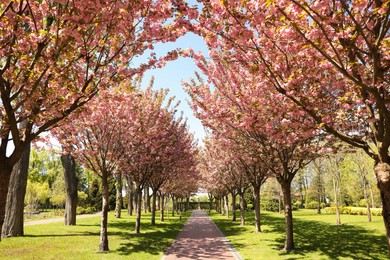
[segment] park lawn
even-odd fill
[[[239,211],[237,222],[232,223],[232,221],[226,217],[214,212],[210,214],[213,220],[227,238],[243,258],[247,260],[254,259],[388,259],[384,224],[382,216],[373,216],[373,220],[370,224],[365,216],[341,215],[342,225],[335,225],[336,221],[335,215],[327,214],[323,214],[317,215],[315,210],[307,210],[301,209],[297,211],[293,211],[294,225],[294,241],[297,249],[287,255],[279,250],[284,246],[285,233],[284,224],[284,215],[277,213],[261,211],[262,233],[254,233],[254,216],[253,212],[246,212],[247,222],[245,227],[239,227]]]
[[[143,214],[141,218],[141,234],[134,234],[135,220],[135,216],[128,216],[124,210],[121,219],[116,219],[113,212],[109,212],[108,225],[109,253],[96,253],[99,246],[100,226],[100,217],[95,217],[83,219],[77,219],[77,226],[64,226],[63,222],[37,225],[25,226],[25,237],[4,238],[0,243],[0,259],[138,259],[160,259],[172,242],[186,221],[191,212],[183,213],[181,222],[178,216],[166,216],[163,223],[156,217],[156,226],[150,226],[151,213]]]

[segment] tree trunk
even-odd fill
[[[109,251],[108,239],[107,228],[108,217],[109,205],[109,191],[108,178],[107,173],[103,173],[102,176],[102,215],[101,224],[100,237],[100,241],[99,252],[105,252]]]
[[[389,255],[390,253],[390,165],[387,163],[378,163],[375,167],[375,172],[377,179],[378,183],[378,187],[380,191],[382,203],[382,215],[383,217],[386,230],[388,251]]]
[[[255,207],[255,231],[256,233],[261,232],[261,228],[260,213],[260,185],[256,186],[253,186],[254,201]]]
[[[123,183],[122,180],[122,174],[118,173],[120,174],[117,174],[116,192],[116,200],[115,213],[115,217],[117,218],[121,218],[121,211],[123,203],[122,190]]]
[[[156,223],[155,224],[156,220],[155,222],[156,216],[156,204],[157,194],[157,190],[153,190],[152,193],[152,205],[151,205],[152,207],[151,212],[152,210],[151,219],[151,225],[155,225]]]
[[[144,195],[143,193],[144,199],[144,204],[143,202],[144,208],[144,213],[147,213],[148,209],[148,204],[147,206],[148,202],[149,193],[149,189],[150,188],[146,187],[144,189]]]
[[[321,214],[321,196],[322,190],[321,179],[321,175],[318,171],[318,188],[317,193],[318,191],[317,198],[317,214]]]
[[[237,194],[233,193],[231,194],[232,196],[232,221],[236,221],[236,198]]]
[[[136,234],[139,234],[140,232],[141,219],[142,203],[142,189],[139,187],[137,187],[138,194],[137,195],[137,206],[136,215],[135,230]]]
[[[245,212],[244,193],[241,193],[240,196],[240,226],[245,226]]]
[[[162,194],[161,197],[161,203],[160,210],[161,208],[160,215],[160,221],[164,221],[164,211],[165,203],[164,205],[165,199],[165,195]]]
[[[213,208],[213,195],[210,193],[208,193],[209,201],[209,214]]]
[[[14,165],[10,179],[7,197],[6,209],[5,210],[5,218],[2,229],[1,237],[6,237],[23,236],[24,234],[23,224],[24,214],[24,200],[26,191],[28,172],[30,152],[31,145],[28,145],[26,150],[19,161],[16,165]]]
[[[229,202],[228,195],[226,195],[225,198],[225,206],[224,204],[227,218],[229,218],[229,212],[230,214],[229,209]]]
[[[371,212],[370,207],[371,209],[370,202],[368,197],[367,184],[367,180],[365,176],[363,174],[363,186],[364,198],[366,202],[367,213],[368,221],[369,222],[373,221],[372,220],[371,216]]]
[[[161,209],[161,195],[159,194],[157,194],[157,202],[156,203],[157,211],[160,211]]]
[[[371,204],[372,208],[376,208],[374,196],[373,187],[372,187],[373,185],[371,181],[370,183],[370,190]]]
[[[187,212],[189,209],[189,205],[190,199],[187,195],[186,200],[185,207],[184,211]]]
[[[337,178],[338,177],[332,176],[333,185],[334,191],[335,202],[336,218],[336,223],[337,225],[341,225],[340,211],[339,208],[339,199],[338,195],[339,185]]]
[[[225,197],[223,196],[221,196],[220,206],[221,210],[221,215],[225,215]]]
[[[291,182],[285,181],[287,182],[280,183],[282,188],[283,195],[284,209],[285,215],[286,235],[285,245],[283,251],[288,252],[289,252],[294,249],[293,230],[292,206],[291,197]]]
[[[175,215],[175,204],[176,206],[175,200],[175,196],[172,195],[172,212],[171,213],[173,218]]]
[[[128,198],[127,211],[129,216],[132,216],[133,212],[133,204],[134,206],[133,197],[134,194],[133,189],[133,185],[132,181],[131,181],[129,176],[126,176],[127,186],[127,194]]]
[[[76,213],[78,201],[78,179],[76,173],[76,165],[75,160],[73,156],[69,154],[62,154],[61,157],[61,161],[64,171],[64,177],[66,189],[66,197],[65,208],[64,225],[76,225]]]
[[[137,214],[139,204],[138,206],[138,198],[139,194],[141,194],[143,193],[139,191],[138,188],[138,186],[135,190],[133,198],[134,208],[135,213]],[[141,199],[142,201],[142,198]]]

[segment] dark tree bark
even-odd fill
[[[152,210],[151,219],[151,225],[155,225],[156,223],[155,218],[156,220],[156,206],[157,194],[157,190],[152,190],[152,207],[151,212]]]
[[[157,194],[157,202],[156,203],[157,211],[160,211],[161,209],[161,194]]]
[[[10,180],[11,172],[12,174],[12,167],[5,164],[0,167],[0,228],[1,230],[5,219],[5,215],[8,189]],[[4,163],[2,162],[0,161],[0,163]]]
[[[244,192],[242,192],[238,195],[240,195],[240,226],[245,226],[245,207]]]
[[[132,181],[131,181],[129,176],[126,176],[127,186],[127,194],[128,198],[127,211],[129,216],[132,216],[133,212],[133,208],[134,202],[133,203],[134,197],[133,185]]]
[[[161,208],[160,215],[160,221],[164,221],[164,215],[165,199],[165,195],[163,194],[161,194],[161,203],[160,210]]]
[[[31,145],[28,145],[26,150],[17,164],[13,168],[9,184],[5,214],[5,219],[3,224],[1,236],[2,238],[6,237],[23,236],[24,234],[23,222],[24,216],[24,200],[26,191],[27,183],[28,172],[30,152]]]
[[[382,215],[384,220],[386,231],[387,238],[387,242],[389,253],[390,255],[390,164],[388,163],[378,163],[375,167],[375,172],[377,179],[378,183],[378,187],[380,191],[382,203]]]
[[[260,185],[255,185],[257,186],[253,186],[253,190],[255,209],[255,231],[256,233],[261,232],[261,228],[260,213]]]
[[[109,191],[108,178],[108,174],[103,172],[102,177],[102,215],[101,224],[100,237],[100,241],[99,252],[105,252],[109,251],[108,237],[107,228],[108,217],[109,205]]]
[[[292,208],[291,195],[291,181],[281,181],[279,182],[280,184],[282,189],[283,195],[284,208],[285,218],[286,234],[285,245],[282,251],[289,252],[294,249],[293,228]]]
[[[186,201],[184,210],[186,213],[189,209],[189,207],[190,199],[188,195],[186,198]]]
[[[224,204],[227,218],[229,218],[230,214],[229,207],[229,202],[228,195],[226,195],[225,198],[225,206]]]
[[[76,165],[74,157],[69,154],[61,155],[61,161],[64,171],[64,177],[66,189],[66,199],[65,208],[64,225],[76,225],[76,214],[78,199],[78,179],[76,173]]]
[[[235,192],[233,192],[231,193],[232,197],[232,221],[236,221],[236,199],[237,193]]]
[[[122,174],[117,174],[116,191],[116,200],[115,213],[115,217],[117,218],[121,218],[121,212],[123,204],[122,189],[123,185],[122,178]]]
[[[141,221],[142,202],[142,188],[138,186],[136,190],[138,194],[137,195],[137,203],[136,218],[135,227],[135,231],[138,235],[140,233]]]
[[[213,200],[214,196],[210,193],[208,193],[209,201],[209,214],[213,208]]]
[[[171,214],[173,218],[175,215],[175,206],[176,204],[175,197],[176,196],[172,195],[172,210]]]
[[[136,188],[134,192],[133,198],[134,208],[135,213],[137,213],[138,209],[138,197],[140,193],[142,197],[142,190],[141,193],[136,186]],[[141,197],[141,202],[142,200],[142,199]]]

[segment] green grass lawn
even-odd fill
[[[183,214],[182,221],[180,221],[178,216],[166,218],[163,223],[156,218],[156,226],[150,226],[150,214],[143,214],[141,222],[141,234],[134,234],[135,216],[130,217],[124,210],[121,219],[115,219],[111,211],[109,215],[108,234],[110,253],[96,253],[99,246],[100,226],[100,217],[96,217],[85,219],[79,219],[76,226],[64,226],[62,222],[47,224],[28,226],[25,227],[25,237],[4,238],[0,243],[0,259],[123,259],[160,259],[181,229],[190,214],[189,212]]]
[[[316,215],[315,210],[299,210],[293,212],[294,224],[294,241],[297,249],[288,254],[284,254],[280,250],[284,245],[285,234],[284,223],[284,215],[270,212],[261,212],[262,233],[254,233],[254,216],[252,212],[247,212],[247,224],[244,228],[239,226],[239,220],[234,223],[226,217],[214,212],[211,213],[211,217],[217,225],[244,259],[360,259],[388,259],[384,225],[382,217],[373,217],[373,221],[369,223],[366,216],[341,215],[342,225],[335,225],[336,221],[335,215],[325,214]]]

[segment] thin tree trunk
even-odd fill
[[[175,196],[172,195],[172,210],[171,214],[173,218],[175,215],[175,203],[176,205],[175,200]]]
[[[227,218],[229,218],[230,215],[228,214],[230,213],[229,208],[229,202],[228,195],[226,195],[225,198],[225,209]]]
[[[261,228],[260,213],[260,185],[256,186],[251,185],[253,186],[254,201],[255,207],[255,231],[256,233],[261,232]]]
[[[164,221],[164,211],[165,203],[164,205],[165,200],[165,196],[163,193],[161,196],[161,205],[160,209],[161,207],[160,216],[160,221]]]
[[[189,209],[189,207],[190,199],[188,195],[186,198],[185,208],[184,210],[186,213]]]
[[[240,196],[240,226],[245,226],[245,212],[244,193],[241,193]]]
[[[157,208],[157,211],[160,211],[161,209],[161,195],[159,194],[157,194],[157,200],[156,204]]]
[[[317,198],[317,214],[321,214],[321,196],[322,190],[321,179],[321,175],[319,171],[318,173],[318,188],[317,193],[318,191]]]
[[[136,189],[135,189],[133,198],[134,208],[135,213],[137,214],[138,208],[138,198],[139,194],[143,193],[139,191],[137,186]]]
[[[148,207],[147,202],[148,204],[149,189],[150,188],[146,187],[144,189],[144,195],[143,193],[144,200],[144,204],[143,202],[144,208],[144,213],[147,213],[148,209]]]
[[[116,188],[116,200],[115,213],[115,217],[117,218],[121,218],[121,212],[123,203],[122,190],[123,185],[122,178],[122,174],[120,173],[115,177],[117,177]]]
[[[107,173],[103,173],[102,176],[102,217],[101,222],[100,239],[99,252],[105,252],[109,251],[108,237],[107,230],[108,215],[109,207],[109,191],[108,178]]]
[[[382,203],[382,214],[384,221],[386,230],[387,240],[388,252],[390,255],[390,165],[387,163],[378,163],[375,167],[375,172],[378,182],[378,187],[380,191]]]
[[[31,145],[28,145],[27,149],[17,164],[13,168],[10,180],[7,197],[7,201],[5,215],[5,220],[2,229],[1,237],[6,237],[23,236],[24,234],[23,224],[24,212],[24,200],[26,191],[27,183],[28,172],[30,152]]]
[[[61,161],[64,171],[64,177],[66,189],[66,199],[65,208],[64,225],[76,225],[76,213],[78,201],[78,180],[76,172],[76,164],[75,159],[72,155],[68,154],[62,154],[61,157]]]
[[[291,183],[289,182],[283,182],[285,183],[280,183],[282,188],[284,203],[285,220],[286,230],[286,234],[285,245],[283,251],[288,252],[289,252],[294,249],[293,228],[292,208],[291,195]]]
[[[367,214],[368,222],[371,222],[372,220],[371,216],[371,212],[370,208],[371,208],[368,196],[367,187],[367,180],[365,176],[363,174],[363,187],[364,197],[366,202]]]
[[[133,189],[133,185],[132,181],[131,181],[129,176],[126,176],[127,186],[127,194],[128,198],[127,211],[129,216],[132,216],[133,212],[133,204],[134,206],[133,200],[133,196],[134,194]]]
[[[237,194],[235,193],[230,194],[232,195],[232,221],[236,221],[236,198]]]
[[[210,193],[208,193],[209,201],[209,214],[213,208],[213,195]]]
[[[225,197],[223,196],[221,196],[220,209],[221,207],[221,215],[225,215]]]
[[[337,177],[333,176],[332,177],[334,192],[335,201],[336,219],[336,223],[337,225],[341,225],[340,211],[339,208],[339,199],[338,195],[339,185]]]
[[[152,205],[151,205],[152,207],[151,212],[152,210],[151,219],[151,225],[155,225],[156,223],[156,204],[157,190],[153,190],[152,193]]]
[[[370,190],[371,204],[372,208],[376,208],[374,196],[373,187],[372,182],[370,182]]]
[[[138,194],[137,195],[137,210],[135,226],[135,231],[138,235],[140,232],[141,220],[142,202],[142,189],[139,187],[137,187]]]

